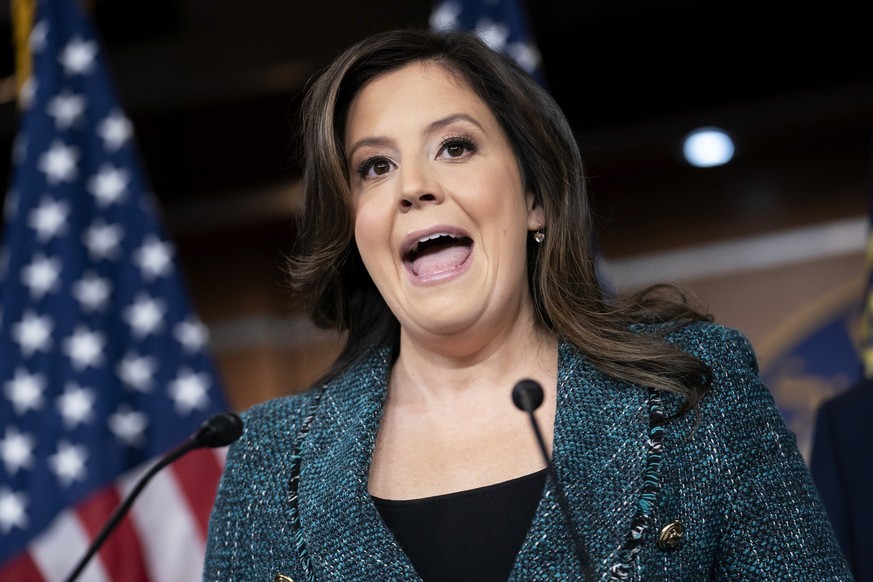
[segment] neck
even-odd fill
[[[524,378],[531,378],[546,386],[552,386],[556,383],[557,365],[557,339],[539,330],[530,322],[528,329],[498,336],[474,349],[458,350],[463,340],[458,338],[447,338],[440,344],[423,344],[402,333],[399,357],[391,372],[391,397],[396,403],[432,405],[450,404],[457,401],[469,402],[471,398],[480,397],[491,398],[504,396],[508,398],[515,383]]]

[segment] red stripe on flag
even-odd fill
[[[207,537],[208,521],[215,499],[218,485],[222,471],[222,467],[212,449],[200,449],[191,452],[174,463],[171,469],[181,489],[193,515],[196,526],[204,541]]]
[[[45,582],[35,563],[25,551],[22,554],[6,562],[0,570],[0,582]]]
[[[98,552],[100,560],[103,564],[108,576],[112,580],[123,580],[127,582],[148,582],[148,573],[137,533],[128,514],[109,535]],[[111,514],[122,501],[120,496],[114,487],[108,487],[87,499],[76,508],[77,517],[89,536],[89,542],[95,538],[107,522]]]

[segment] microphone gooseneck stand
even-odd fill
[[[64,582],[72,582],[77,579],[90,560],[124,516],[136,498],[153,476],[166,466],[192,450],[205,447],[212,448],[226,446],[237,440],[242,435],[243,425],[239,416],[230,412],[225,412],[214,415],[204,422],[195,434],[186,441],[165,455],[143,475],[125,499],[114,511],[70,575],[66,578]]]
[[[540,383],[530,379],[523,379],[514,386],[512,393],[512,400],[516,407],[528,413],[533,431],[555,488],[556,495],[560,510],[566,522],[573,541],[575,551],[584,573],[584,577],[586,581],[594,579],[591,565],[584,545],[575,524],[569,505],[561,487],[555,467],[552,461],[538,423],[533,412],[541,405],[544,399],[544,393]]]

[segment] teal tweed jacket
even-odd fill
[[[689,413],[663,424],[658,420],[677,411],[681,401],[672,395],[615,380],[599,372],[571,345],[561,342],[553,452],[557,473],[590,558],[595,580],[769,580],[847,581],[852,579],[796,443],[758,375],[756,359],[746,338],[734,329],[702,322],[671,335],[669,340],[712,366],[714,387],[701,401],[699,415]],[[385,397],[391,356],[389,349],[377,349],[340,377],[321,388],[256,405],[244,413],[244,434],[230,449],[210,521],[204,581],[415,581],[419,577],[377,512],[367,491],[368,470]],[[514,567],[510,581],[583,580],[573,541],[556,499],[554,484],[548,482]],[[683,530],[682,538],[665,535]]]

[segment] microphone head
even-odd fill
[[[243,424],[241,418],[236,414],[232,412],[222,412],[214,415],[202,424],[200,428],[191,439],[195,445],[195,448],[207,447],[212,448],[222,447],[230,444],[237,440],[241,435],[243,430]]]
[[[542,403],[544,399],[544,393],[540,384],[534,380],[530,379],[523,379],[514,386],[512,393],[512,399],[516,407],[527,412],[532,412],[538,408]]]

